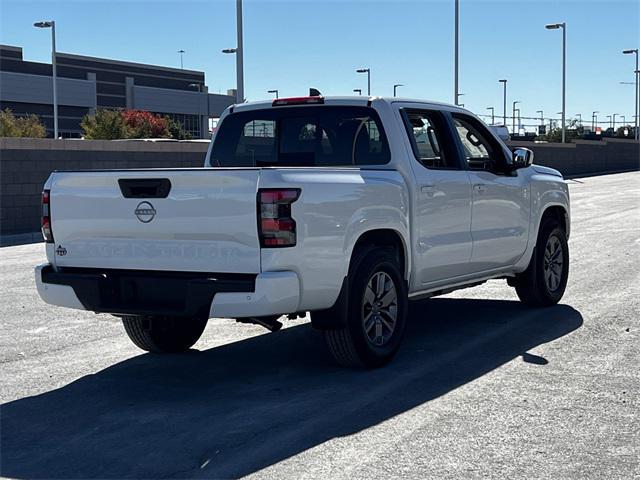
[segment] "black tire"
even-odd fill
[[[372,368],[379,367],[390,361],[397,351],[404,335],[408,302],[406,285],[394,250],[389,248],[374,248],[355,256],[350,267],[349,278],[349,290],[347,324],[344,328],[324,331],[324,336],[330,352],[337,363],[346,367],[359,367]],[[380,298],[369,286],[371,282],[376,281],[376,286],[381,278],[382,289],[389,288]],[[382,307],[382,300],[395,292],[395,301],[390,300],[388,306]],[[372,293],[376,296],[375,310],[369,310],[369,299]],[[369,330],[369,334],[365,329],[365,317]],[[393,323],[393,330],[387,327]],[[395,310],[395,323],[392,315]],[[370,339],[375,334],[375,340]]]
[[[518,296],[524,304],[535,307],[544,307],[557,304],[565,293],[569,271],[569,252],[566,233],[559,222],[551,217],[543,218],[539,231],[535,249],[528,268],[516,277],[513,282]],[[549,261],[552,247],[557,245],[559,253],[555,253],[555,260]],[[561,258],[561,266],[556,263],[558,258]]]
[[[156,353],[176,353],[186,351],[195,344],[202,334],[207,323],[208,319],[149,316],[123,316],[122,320],[126,333],[135,345],[146,351]]]

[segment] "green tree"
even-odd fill
[[[22,117],[15,117],[9,108],[2,111],[0,111],[0,137],[17,137],[44,138],[46,135],[46,129],[39,119],[36,115],[30,115]]]
[[[85,115],[82,120],[81,126],[84,131],[84,136],[86,139],[101,140],[107,140],[129,138],[129,129],[126,124],[120,111],[118,110],[98,109],[94,115]]]
[[[184,129],[180,123],[170,117],[165,117],[167,122],[167,127],[170,137],[177,140],[188,140],[192,139],[192,135]]]

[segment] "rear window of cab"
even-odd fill
[[[218,129],[212,149],[211,167],[265,167],[270,166],[293,167],[382,165],[391,161],[388,143],[377,114],[371,107],[324,106],[281,107],[233,113],[225,117]]]

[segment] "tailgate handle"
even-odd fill
[[[165,178],[146,178],[142,179],[117,179],[122,193],[125,198],[166,198],[171,190],[171,183],[169,179]]]

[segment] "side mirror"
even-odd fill
[[[513,170],[523,168],[530,166],[533,162],[534,156],[534,152],[528,148],[522,147],[516,147],[513,151],[512,162],[511,166]]]

